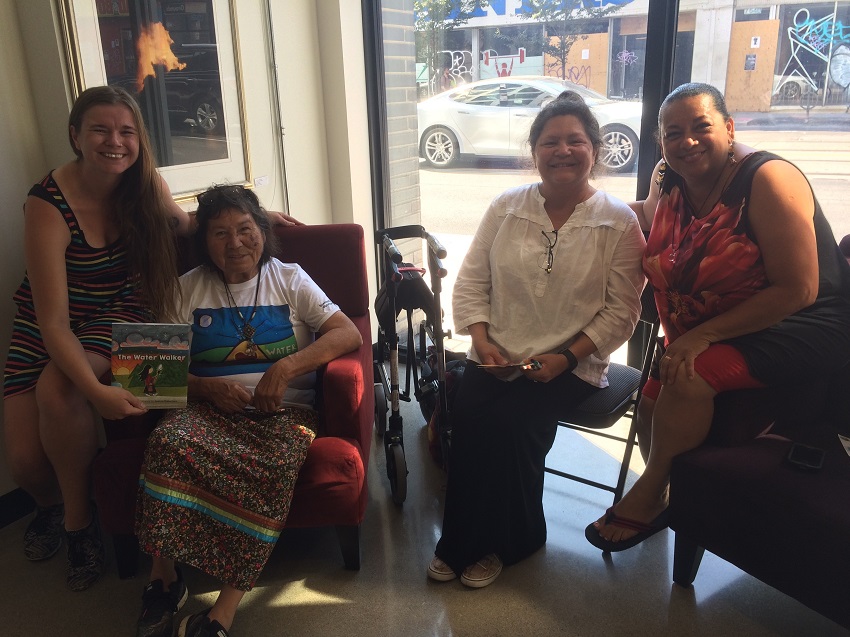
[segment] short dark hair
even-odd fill
[[[207,247],[207,234],[210,221],[217,218],[225,211],[234,209],[250,215],[264,236],[264,247],[258,263],[263,265],[270,260],[277,244],[276,236],[273,230],[271,221],[266,210],[262,207],[256,194],[243,186],[222,184],[213,186],[197,196],[198,206],[196,213],[197,229],[194,236],[195,253],[202,264],[211,269],[217,269],[209,255]]]
[[[726,105],[724,97],[720,91],[712,85],[705,83],[686,83],[674,88],[663,101],[659,109],[658,122],[659,131],[661,127],[662,117],[666,107],[675,102],[694,97],[709,96],[716,111],[720,113],[727,122],[732,118]]]
[[[528,142],[533,152],[546,123],[554,117],[563,116],[574,116],[580,121],[595,151],[599,150],[602,146],[602,136],[598,121],[582,97],[573,90],[565,90],[555,99],[541,109],[530,127]]]

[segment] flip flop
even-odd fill
[[[638,531],[636,535],[622,541],[613,541],[603,538],[593,523],[589,524],[585,530],[586,539],[593,545],[605,552],[616,552],[625,550],[635,546],[668,526],[668,513],[667,508],[648,524],[633,519],[617,516],[611,507],[606,511],[605,524],[609,524],[623,528]]]

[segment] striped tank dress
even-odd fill
[[[50,172],[40,183],[33,186],[28,194],[46,201],[56,207],[69,227],[71,240],[66,250],[66,269],[68,289],[70,326],[86,351],[108,359],[111,355],[111,331],[113,322],[150,322],[154,318],[141,304],[137,287],[128,272],[125,250],[119,241],[99,249],[89,246],[75,216]],[[17,306],[9,352],[4,372],[4,399],[33,390],[40,375],[49,360],[38,325],[29,279],[25,276],[13,299]]]

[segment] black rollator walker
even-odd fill
[[[441,261],[448,253],[436,238],[418,224],[380,230],[375,233],[376,243],[382,247],[384,268],[382,285],[374,304],[379,326],[375,357],[375,425],[378,435],[383,438],[386,457],[386,467],[394,503],[400,505],[405,501],[407,493],[407,467],[404,449],[402,418],[399,411],[399,400],[410,402],[411,379],[415,396],[422,406],[425,400],[434,401],[434,392],[439,406],[439,430],[441,447],[447,457],[450,436],[446,406],[444,335],[440,297],[442,288],[441,279],[447,275]],[[403,257],[393,240],[419,238],[424,239],[427,245],[427,261],[430,274],[430,289],[422,277],[424,270],[403,262]],[[406,384],[404,392],[399,389],[399,339],[397,329],[397,318],[403,308],[407,313]],[[423,310],[426,318],[420,325],[418,350],[415,342],[412,314],[418,309]],[[433,342],[430,359],[437,367],[436,382],[423,380],[434,376],[428,362],[427,337]],[[384,363],[388,355],[391,375],[388,380]],[[387,421],[388,397],[391,410]]]

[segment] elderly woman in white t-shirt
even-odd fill
[[[607,384],[606,374],[610,354],[630,338],[640,314],[640,296],[645,280],[640,266],[645,244],[637,219],[627,204],[591,186],[588,181],[602,144],[598,123],[580,96],[568,90],[540,111],[530,130],[529,142],[542,182],[510,189],[496,198],[487,210],[459,272],[452,299],[456,333],[471,335],[470,359],[453,406],[451,459],[441,538],[427,572],[434,581],[449,581],[460,575],[462,583],[475,589],[491,584],[505,565],[522,560],[546,543],[546,527],[542,503],[545,457],[555,439],[557,416]],[[534,363],[522,370],[515,363]]]
[[[227,637],[242,595],[253,587],[284,526],[298,473],[315,434],[318,417],[313,409],[316,368],[359,347],[362,340],[358,329],[297,264],[282,262],[271,256],[274,238],[269,218],[253,192],[240,186],[218,186],[198,196],[196,248],[205,264],[181,276],[177,319],[190,324],[192,333],[188,408],[168,413],[148,438],[135,526],[142,549],[152,556],[152,569],[137,627],[137,637],[171,637],[175,614],[189,595],[177,562],[196,567],[222,581],[222,590],[212,607],[184,618],[179,627],[179,637]]]

